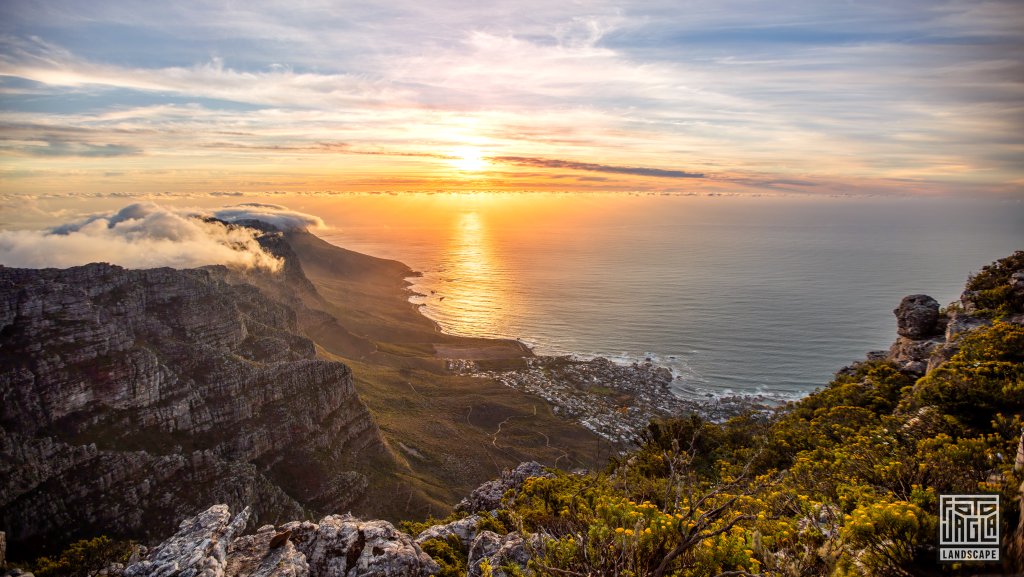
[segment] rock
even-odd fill
[[[481,573],[479,565],[483,559],[489,559],[497,552],[501,545],[502,537],[496,533],[486,530],[479,533],[471,544],[468,554],[468,566],[469,568],[468,577],[479,577]]]
[[[955,310],[947,314],[947,322],[945,332],[945,341],[939,346],[932,349],[926,365],[925,373],[929,372],[947,361],[960,350],[959,340],[961,336],[983,327],[992,325],[990,320],[973,316],[961,311]]]
[[[892,361],[902,370],[918,375],[924,375],[927,371],[932,354],[946,343],[943,338],[935,338],[920,340],[900,336],[894,343],[889,351],[888,360]]]
[[[281,528],[291,531],[291,540],[297,549],[304,554],[312,577],[371,577],[426,576],[437,573],[440,568],[419,546],[410,536],[397,530],[390,522],[380,520],[362,521],[350,515],[324,517],[319,524],[291,522]]]
[[[921,339],[934,335],[939,318],[939,303],[929,295],[918,294],[904,297],[899,306],[893,311],[897,318],[897,332],[900,336],[912,339]]]
[[[1024,294],[1024,271],[1017,271],[1011,275],[1009,283],[1011,288],[1015,293],[1020,294]]]
[[[227,550],[233,536],[244,528],[250,515],[250,508],[246,508],[232,521],[228,506],[221,504],[212,507],[197,516],[182,521],[176,534],[149,552],[146,559],[127,568],[124,573],[125,577],[169,577],[179,575],[183,576],[223,577],[225,573]]]
[[[6,566],[6,533],[0,530],[0,569],[5,568]]]
[[[35,270],[0,267],[0,400],[0,524],[13,548],[30,557],[79,538],[104,533],[147,540],[173,532],[173,522],[213,503],[226,503],[237,510],[251,502],[256,520],[300,518],[304,506],[319,512],[343,510],[358,502],[368,489],[365,474],[351,470],[351,454],[383,451],[383,442],[374,421],[354,390],[351,372],[344,364],[316,359],[314,344],[301,333],[297,299],[271,298],[267,292],[240,281],[227,268],[128,270],[102,263],[70,268]],[[282,296],[291,289],[265,273],[264,285],[278,284]],[[294,473],[297,467],[309,472],[299,481]]]
[[[960,335],[991,324],[990,320],[972,316],[963,312],[955,311],[949,315],[949,319],[946,327],[945,338],[947,342],[951,343],[957,339]]]
[[[432,526],[420,533],[415,539],[416,543],[422,545],[425,541],[433,539],[447,540],[449,536],[454,536],[458,538],[462,545],[463,552],[468,551],[471,544],[479,532],[479,526],[481,519],[480,515],[474,514],[467,517],[445,524]]]
[[[486,482],[473,491],[470,496],[464,499],[456,506],[455,510],[468,512],[489,511],[500,508],[503,495],[510,490],[518,491],[527,478],[534,477],[548,477],[552,475],[546,472],[541,464],[534,461],[522,463],[514,468],[503,471],[500,478]]]
[[[309,575],[309,569],[304,555],[295,548],[294,544],[284,539],[276,547],[273,542],[285,533],[277,533],[272,525],[259,528],[256,534],[237,538],[229,545],[225,573],[225,577],[305,577]]]
[[[362,521],[349,515],[324,517],[319,523],[293,521],[277,529],[271,525],[262,526],[255,534],[236,537],[248,518],[248,508],[229,523],[229,508],[225,505],[216,505],[199,515],[182,522],[176,534],[150,551],[144,560],[129,566],[124,573],[125,577],[399,577],[429,576],[441,569],[410,537],[384,520]]]
[[[504,570],[501,566],[512,564],[524,570],[532,556],[542,551],[544,539],[538,535],[532,535],[525,539],[520,533],[514,532],[501,536],[489,531],[482,531],[471,545],[468,560],[468,577],[481,577],[483,573],[480,566],[485,559],[489,562],[494,577],[509,577],[510,573]]]

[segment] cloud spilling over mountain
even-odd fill
[[[323,220],[316,216],[294,211],[278,205],[253,202],[255,203],[245,203],[217,210],[213,213],[214,217],[229,222],[236,222],[248,220],[254,220],[270,224],[282,230],[299,230],[311,228],[318,229],[325,227]]]
[[[274,205],[243,205],[215,211],[211,215],[159,206],[153,203],[131,204],[115,213],[95,215],[48,230],[0,231],[0,265],[35,268],[78,266],[92,262],[106,262],[129,268],[146,268],[161,267],[186,268],[215,264],[277,271],[282,265],[279,259],[264,250],[256,239],[260,232],[247,228],[234,226],[204,217],[212,216],[227,222],[258,220],[286,229],[324,226],[319,218]]]

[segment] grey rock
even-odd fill
[[[897,318],[897,332],[900,336],[912,339],[920,339],[932,336],[936,333],[936,329],[939,319],[939,303],[929,295],[918,294],[904,297],[898,307],[893,311]]]
[[[949,315],[949,319],[946,327],[945,338],[947,342],[953,342],[962,334],[975,330],[982,327],[991,325],[991,320],[977,317],[959,311],[955,311]]]
[[[924,375],[928,369],[929,363],[933,353],[942,347],[946,343],[943,338],[935,338],[920,340],[900,336],[894,343],[890,349],[888,359],[895,363],[900,369],[918,375]]]
[[[517,492],[529,477],[548,477],[552,475],[546,472],[541,464],[534,461],[520,463],[517,467],[503,471],[500,478],[486,482],[473,491],[470,496],[460,502],[455,509],[459,511],[475,512],[482,511],[489,511],[500,508],[503,495],[510,490]]]
[[[948,319],[945,332],[945,342],[939,346],[932,349],[928,359],[925,372],[929,372],[950,359],[961,349],[959,341],[962,336],[980,328],[991,325],[991,320],[973,316],[961,311],[954,311],[947,314]]]
[[[349,515],[324,517],[319,523],[294,521],[279,527],[264,525],[253,535],[238,536],[249,515],[248,508],[231,522],[227,505],[216,505],[196,516],[183,521],[177,533],[150,551],[144,560],[131,565],[124,572],[125,577],[422,577],[438,573],[440,567],[409,537],[384,520],[362,521]]]
[[[319,524],[308,522],[292,522],[285,525],[281,529],[291,531],[291,540],[308,562],[310,575],[314,577],[373,577],[426,576],[437,573],[440,568],[419,546],[410,536],[397,530],[392,524],[381,520],[363,521],[350,515],[324,517]]]
[[[1017,271],[1012,274],[1009,282],[1011,289],[1015,292],[1019,294],[1024,294],[1024,271]]]
[[[233,536],[244,528],[251,511],[248,507],[231,521],[228,505],[216,505],[196,516],[182,521],[176,534],[149,552],[146,559],[127,568],[124,573],[125,577],[223,577],[225,573],[227,550]]]
[[[237,538],[229,545],[225,570],[225,577],[304,577],[309,575],[308,564],[304,555],[287,539],[275,548],[273,541],[279,535],[272,526],[264,526],[259,529],[256,534]]]
[[[483,573],[481,567],[482,561],[487,560],[491,567],[494,577],[508,577],[509,573],[501,567],[507,565],[515,565],[521,569],[525,569],[530,559],[543,550],[543,537],[535,534],[525,538],[519,532],[514,532],[501,536],[489,531],[483,531],[474,540],[470,548],[468,560],[468,577],[481,577]]]
[[[458,538],[462,545],[463,551],[467,551],[479,532],[479,526],[481,519],[480,515],[474,514],[446,524],[432,526],[420,533],[415,539],[416,543],[422,545],[425,541],[433,539],[447,540],[449,536],[454,536]]]
[[[481,573],[480,568],[480,563],[485,559],[489,559],[496,554],[501,545],[502,537],[496,533],[486,530],[479,533],[471,544],[468,554],[469,577],[479,577]]]

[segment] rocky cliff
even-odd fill
[[[277,296],[240,281],[237,273],[224,268],[128,270],[100,263],[63,270],[0,269],[0,516],[12,548],[27,557],[46,543],[61,543],[82,535],[101,533],[142,538],[168,534],[174,519],[217,502],[240,508],[252,503],[252,522],[304,517],[309,513],[343,510],[361,497],[368,481],[357,464],[381,452],[382,440],[372,418],[354,391],[351,373],[344,364],[316,359],[314,342],[301,335],[296,309],[301,298],[283,299],[302,272],[286,269],[281,280],[265,278],[266,285],[278,284]]]

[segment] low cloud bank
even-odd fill
[[[278,205],[262,203],[245,203],[221,209],[214,212],[213,217],[229,222],[236,222],[248,220],[255,220],[270,224],[282,230],[302,230],[310,228],[317,229],[325,228],[323,220],[316,216],[294,211]]]
[[[247,268],[259,268],[276,271],[282,267],[281,260],[265,251],[257,241],[258,232],[247,228],[230,226],[221,222],[205,220],[204,216],[212,216],[228,222],[250,219],[269,223],[283,229],[322,227],[323,223],[318,217],[291,211],[281,206],[252,204],[230,207],[207,214],[162,207],[153,203],[131,204],[115,213],[96,215],[44,231],[34,230],[0,231],[0,264],[13,267],[43,268],[48,267],[63,268],[97,262],[106,262],[129,268],[149,268],[160,267],[187,268],[215,264]]]

